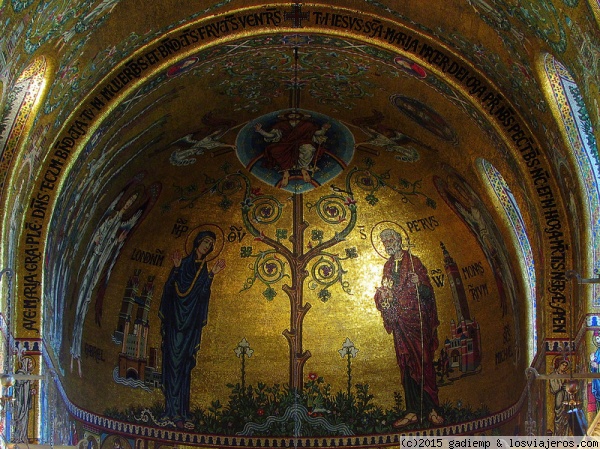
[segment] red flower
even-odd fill
[[[260,416],[263,416],[265,412],[264,413],[264,409],[260,408],[257,410],[257,414]]]
[[[310,374],[309,372],[308,378],[313,381],[317,379],[318,377],[318,375],[316,373],[312,372]]]

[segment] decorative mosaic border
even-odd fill
[[[489,416],[466,422],[426,429],[390,434],[343,436],[315,437],[253,437],[234,435],[213,435],[182,431],[175,429],[165,429],[121,421],[96,414],[80,408],[75,405],[69,400],[63,387],[57,376],[52,376],[69,413],[86,427],[100,433],[116,433],[126,436],[159,440],[164,442],[191,445],[216,446],[228,448],[251,447],[273,448],[290,447],[386,447],[392,445],[397,447],[402,436],[446,436],[471,434],[485,431],[506,423],[516,416],[524,405],[527,394],[526,387],[522,392],[519,400],[510,407]],[[53,367],[53,362],[44,344],[42,355],[48,366]]]
[[[4,314],[0,313],[0,333],[8,346],[11,355],[19,352],[20,348],[25,352],[31,355],[40,355],[42,352],[42,338],[15,338],[10,331],[7,320]]]
[[[546,354],[561,354],[565,352],[573,352],[575,349],[575,345],[573,345],[571,341],[567,339],[556,339],[554,340],[547,340],[544,342],[545,350]]]
[[[524,393],[521,399],[511,407],[490,416],[467,422],[429,429],[422,429],[400,434],[390,434],[330,437],[259,437],[210,435],[187,432],[171,429],[163,429],[125,422],[103,417],[76,407],[63,396],[74,418],[84,422],[98,430],[134,436],[193,445],[213,445],[223,447],[320,447],[340,446],[355,447],[367,445],[376,446],[398,445],[401,435],[422,436],[438,436],[461,435],[482,432],[507,422],[517,414],[523,404]]]
[[[17,352],[23,351],[28,354],[33,355],[40,355],[42,352],[42,338],[14,338],[14,347]]]
[[[590,314],[586,316],[586,326],[589,327],[596,328],[600,328],[600,315],[594,314]]]

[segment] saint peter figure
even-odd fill
[[[411,254],[410,250],[402,249],[402,236],[393,229],[384,229],[379,236],[389,257],[383,268],[382,286],[378,288],[374,298],[377,309],[381,312],[385,329],[388,333],[393,335],[397,362],[402,374],[406,414],[394,422],[395,428],[409,425],[426,418],[434,425],[443,424],[444,420],[440,415],[438,392],[434,362],[434,354],[438,346],[437,328],[439,324],[435,296],[427,271],[419,258]]]

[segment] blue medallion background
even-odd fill
[[[317,169],[313,174],[311,183],[305,183],[299,175],[299,171],[291,170],[291,177],[288,185],[282,189],[294,193],[303,193],[314,189],[330,181],[340,174],[348,165],[353,158],[355,141],[354,137],[348,128],[337,120],[329,116],[312,111],[299,109],[299,113],[310,115],[318,124],[330,123],[331,127],[327,132],[327,140],[324,145],[326,150],[317,162]],[[277,186],[282,177],[281,173],[273,169],[265,168],[264,163],[264,150],[268,143],[264,139],[254,128],[259,122],[265,130],[270,130],[274,123],[278,122],[281,114],[292,111],[290,108],[273,112],[259,117],[247,123],[240,131],[236,139],[237,155],[242,164],[255,176],[264,182],[272,186]]]

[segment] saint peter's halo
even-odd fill
[[[211,231],[215,234],[216,238],[213,249],[208,255],[205,261],[210,261],[216,258],[220,254],[223,249],[224,243],[224,231],[217,225],[208,223],[206,224],[202,224],[195,228],[191,230],[188,234],[186,241],[185,249],[187,255],[191,254],[193,250],[194,241],[197,235],[202,231]]]
[[[387,253],[383,244],[380,239],[380,234],[383,230],[387,229],[391,229],[395,231],[402,236],[402,248],[407,249],[410,242],[410,238],[408,234],[404,228],[396,222],[388,221],[383,221],[374,225],[371,231],[371,243],[376,252],[383,258],[387,260],[390,256]]]

